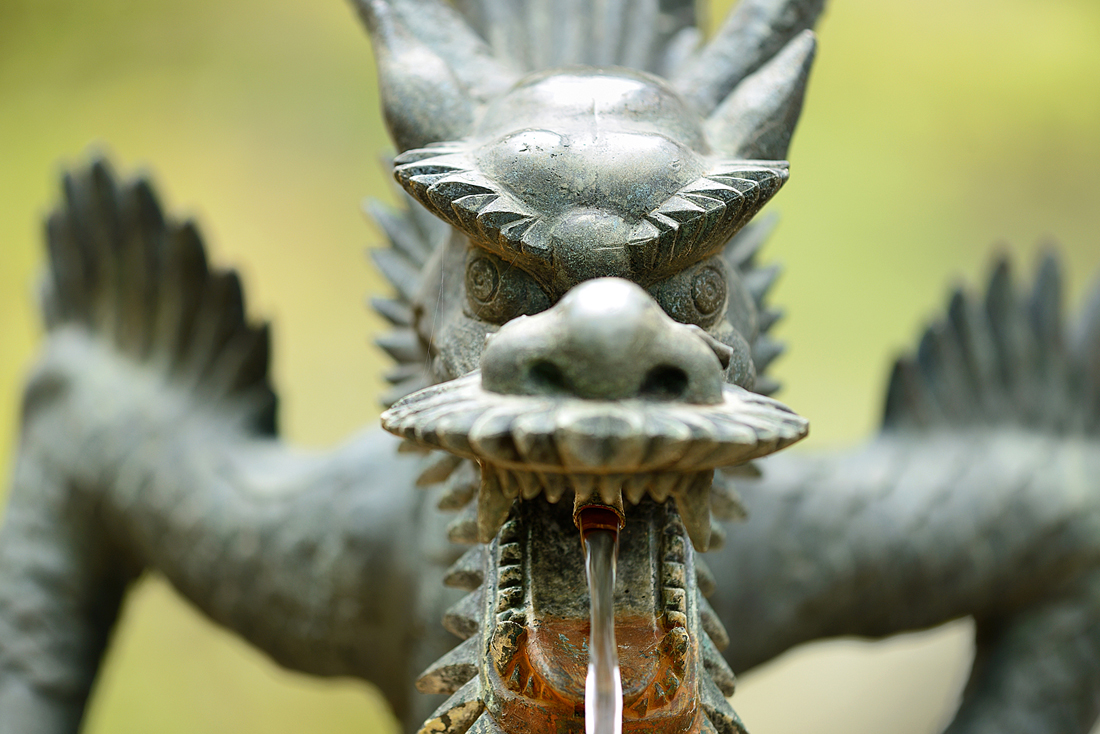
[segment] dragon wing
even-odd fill
[[[268,378],[268,330],[247,324],[238,276],[209,269],[196,228],[164,217],[148,181],[119,184],[103,162],[65,178],[65,202],[48,220],[49,271],[43,298],[49,336],[25,391],[18,458],[0,542],[0,731],[75,732],[126,587],[145,569],[159,571],[214,621],[237,632],[285,666],[320,675],[353,675],[377,683],[400,714],[420,659],[409,647],[418,621],[411,611],[419,585],[415,526],[422,497],[408,491],[421,467],[419,459],[395,456],[395,440],[376,430],[329,454],[297,453],[279,441],[275,424],[276,399]]]
[[[1006,262],[998,264],[983,301],[959,290],[953,297],[946,317],[928,329],[914,358],[900,359],[892,376],[882,434],[858,450],[838,454],[780,455],[763,460],[764,478],[739,485],[750,520],[730,532],[726,546],[706,559],[720,582],[711,601],[734,639],[726,655],[735,671],[753,667],[804,641],[843,635],[880,637],[971,616],[977,621],[977,655],[964,698],[949,732],[1088,732],[1100,713],[1100,346],[1100,288],[1073,329],[1062,324],[1058,263],[1047,257],[1032,293],[1022,294],[1013,287]]]

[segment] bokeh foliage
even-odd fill
[[[7,476],[15,444],[19,385],[40,335],[32,292],[41,261],[40,218],[55,199],[60,167],[105,150],[125,174],[144,167],[154,171],[169,208],[198,217],[218,263],[242,270],[252,315],[275,321],[275,368],[285,434],[298,442],[322,447],[375,420],[383,357],[364,341],[381,323],[362,308],[362,295],[386,290],[360,254],[379,237],[357,212],[363,195],[392,196],[380,160],[386,148],[367,43],[346,3],[241,0],[96,0],[5,0],[0,5],[0,451],[0,476]],[[1100,262],[1100,6],[1095,0],[925,0],[834,0],[821,29],[821,46],[802,125],[791,150],[793,180],[772,205],[784,219],[767,253],[789,267],[774,296],[791,314],[781,333],[794,346],[777,370],[788,386],[781,396],[813,422],[808,448],[858,440],[874,429],[890,354],[904,348],[941,303],[951,278],[983,279],[989,253],[998,241],[1017,255],[1018,272],[1029,274],[1040,240],[1056,236],[1062,243],[1073,303]],[[256,653],[206,623],[154,578],[132,597],[91,710],[90,733],[261,731],[267,733],[394,731],[395,725],[373,693],[360,684],[319,682],[277,670]],[[750,678],[734,700],[755,732],[928,732],[953,697],[965,655],[965,628],[930,644],[906,639],[884,658],[833,645]]]

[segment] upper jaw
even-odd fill
[[[486,390],[477,371],[461,378],[419,391],[398,402],[382,415],[383,428],[421,445],[478,461],[482,468],[478,504],[479,536],[483,543],[491,539],[506,519],[513,500],[543,497],[555,504],[570,490],[577,504],[593,501],[623,508],[623,499],[635,505],[647,496],[661,502],[673,498],[697,550],[706,550],[710,537],[710,488],[714,469],[739,464],[778,451],[807,435],[808,422],[779,402],[733,385],[723,385],[721,403],[706,405],[640,400],[599,401],[563,396],[504,395]]]
[[[727,383],[723,386],[720,404],[706,405],[642,400],[592,400],[565,396],[505,395],[484,389],[479,370],[465,376],[418,391],[394,404],[381,418],[384,429],[428,448],[438,449],[506,469],[548,473],[630,474],[699,471],[739,464],[775,452],[806,436],[809,422],[778,401]]]
[[[577,508],[595,501],[624,513],[624,499],[636,505],[646,494],[661,502],[673,497],[697,550],[706,550],[710,537],[710,486],[715,468],[741,464],[783,448],[807,435],[807,422],[780,403],[727,381],[738,353],[751,362],[746,344],[740,351],[709,336],[704,330],[673,320],[647,291],[621,278],[598,278],[576,285],[553,307],[537,315],[513,319],[487,340],[480,358],[481,369],[405,397],[382,415],[383,427],[416,443],[477,461],[482,468],[478,502],[478,538],[484,543],[494,538],[517,498],[532,499],[542,494],[553,504],[571,489]],[[733,370],[747,378],[752,370]]]

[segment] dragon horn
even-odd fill
[[[459,14],[450,6],[438,0],[352,0],[372,38],[386,123],[399,152],[437,142],[459,139],[469,133],[477,107],[511,86],[519,74],[501,63]]]
[[[804,30],[792,40],[769,62],[738,85],[706,120],[705,129],[712,148],[734,158],[784,160],[801,111],[805,91],[816,48],[816,40],[812,31]]]
[[[703,114],[710,114],[742,80],[768,62],[793,38],[805,30],[812,29],[825,4],[825,0],[741,0],[716,36],[675,74],[671,80],[674,87]]]
[[[468,132],[473,120],[474,104],[468,93],[446,62],[412,34],[386,0],[356,0],[356,5],[372,37],[385,121],[391,137],[400,151],[425,146],[429,143],[460,138]]]

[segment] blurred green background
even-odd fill
[[[40,336],[33,287],[42,264],[39,236],[41,217],[57,196],[57,172],[97,151],[108,151],[122,173],[151,169],[170,209],[198,217],[217,261],[243,273],[251,314],[275,322],[275,369],[285,434],[304,445],[323,446],[376,419],[382,357],[367,339],[382,324],[362,307],[363,295],[387,290],[361,254],[380,237],[357,211],[362,196],[392,196],[380,159],[386,149],[367,42],[346,3],[275,0],[141,0],[3,0],[0,5],[0,474],[7,477],[15,445],[18,390]],[[808,448],[855,442],[874,429],[890,356],[911,343],[919,327],[938,309],[952,280],[980,281],[996,246],[1016,252],[1020,273],[1030,274],[1040,241],[1061,240],[1073,304],[1100,265],[1100,6],[1095,0],[835,0],[819,30],[822,43],[801,126],[791,152],[793,178],[772,206],[784,219],[766,254],[789,266],[774,297],[789,310],[781,333],[793,346],[777,370],[787,386],[781,396],[813,422]],[[131,597],[90,710],[90,733],[395,732],[396,726],[373,690],[354,682],[317,681],[281,671],[235,639],[211,627],[159,580],[150,579]],[[801,650],[745,678],[734,701],[751,730],[760,733],[822,732],[916,734],[934,731],[957,695],[969,657],[968,625],[876,644],[836,642]]]

